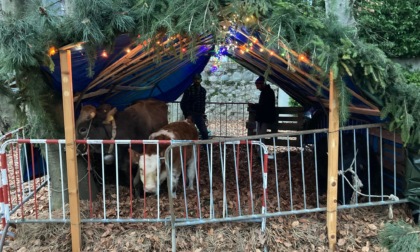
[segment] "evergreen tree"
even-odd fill
[[[127,0],[123,1],[105,0],[94,0],[90,1],[78,0],[66,1],[66,16],[56,10],[59,1],[46,5],[40,0],[24,1],[24,9],[13,14],[3,13],[0,28],[0,79],[15,81],[19,91],[13,94],[12,100],[20,110],[27,108],[30,113],[20,113],[35,115],[23,118],[31,125],[29,137],[40,138],[59,138],[63,136],[62,123],[56,117],[55,109],[60,102],[61,95],[54,93],[41,73],[41,66],[54,67],[48,52],[51,45],[57,48],[75,42],[83,42],[92,67],[95,61],[95,52],[98,47],[112,48],[116,37],[122,33],[129,34],[138,44],[149,40],[148,46],[157,51],[162,49],[153,42],[179,34],[192,40],[202,34],[212,34],[216,43],[224,42],[226,33],[220,24],[228,24],[234,27],[246,26],[251,31],[258,31],[269,49],[278,50],[280,41],[299,53],[310,53],[312,61],[321,67],[326,74],[332,69],[340,90],[341,122],[349,118],[348,105],[350,96],[345,91],[345,84],[340,78],[345,75],[349,75],[366,97],[382,108],[382,116],[390,119],[389,130],[400,130],[404,143],[409,144],[420,144],[420,94],[418,86],[408,84],[401,69],[395,64],[376,46],[360,40],[357,31],[350,26],[344,26],[333,17],[326,15],[325,8],[317,1],[311,5],[310,1],[232,0],[198,0],[194,1],[174,0]],[[193,49],[195,44],[191,43],[187,53],[193,61],[195,56]],[[1,83],[4,89],[10,91],[9,81]],[[348,3],[339,0],[326,3]]]

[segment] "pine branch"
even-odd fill
[[[420,250],[420,230],[416,229],[405,223],[401,221],[397,223],[387,223],[382,231],[378,235],[381,245],[388,249],[391,252],[398,252],[402,251],[407,252],[416,252]]]

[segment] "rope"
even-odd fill
[[[117,125],[116,127],[115,119],[112,119],[111,123],[112,125],[111,136],[111,140],[114,140],[116,136],[116,131]],[[114,144],[110,144],[109,151],[108,149],[108,154],[111,154],[113,152]]]
[[[343,171],[341,169],[337,174],[342,175],[345,180],[352,189],[353,191],[352,200],[351,198],[351,203],[355,203],[355,198],[359,195],[367,197],[381,198],[385,196],[383,195],[379,195],[365,194],[361,192],[361,188],[364,186],[362,182],[358,176],[353,168],[354,165],[356,160],[358,149],[354,158],[349,168]],[[350,183],[346,176],[343,175],[347,172],[351,172],[352,173],[352,177],[353,183]],[[389,195],[384,197],[388,197],[389,200],[398,201],[399,199],[398,197],[392,194]]]

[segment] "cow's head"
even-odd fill
[[[89,105],[82,107],[80,114],[76,122],[76,133],[77,139],[113,139],[113,130],[112,132],[113,123],[115,124],[114,116],[117,111],[116,109],[111,107],[112,106],[108,104],[104,104],[96,108],[93,106]],[[99,145],[91,145],[91,151],[98,153],[102,150]],[[82,152],[86,151],[86,146],[77,148]]]
[[[133,163],[138,165],[138,170],[136,176],[138,176],[142,182],[144,187],[144,191],[148,193],[157,193],[157,188],[167,177],[167,173],[164,162],[163,157],[164,153],[164,149],[159,152],[161,153],[156,153],[156,146],[152,145],[146,145],[146,152],[141,154],[131,149],[128,150],[131,152]],[[159,173],[159,179],[158,176],[158,171]]]

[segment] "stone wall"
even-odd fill
[[[219,59],[212,57],[202,73],[202,86],[206,88],[207,92],[207,101],[206,112],[209,117],[211,117],[215,114],[223,113],[229,116],[237,115],[238,113],[232,110],[238,109],[237,106],[231,106],[226,108],[228,109],[220,110],[220,105],[213,105],[208,103],[257,103],[260,92],[255,86],[255,81],[258,77],[258,76],[235,62],[224,56]],[[288,96],[280,89],[275,85],[268,83],[274,91],[277,97],[281,98],[281,106],[287,106],[288,102]],[[179,109],[177,109],[172,105],[170,105],[170,112],[171,116],[170,120],[173,121],[182,119],[182,115]],[[181,100],[182,96],[180,96],[177,101]],[[217,69],[213,68],[217,64]]]

